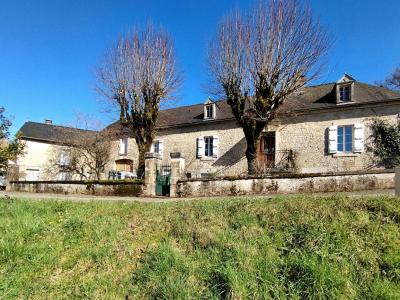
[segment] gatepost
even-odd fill
[[[144,192],[145,196],[152,197],[156,196],[156,172],[158,163],[162,160],[160,154],[156,153],[147,152],[146,154],[145,152],[145,180],[144,178],[145,185]]]
[[[182,177],[184,173],[185,169],[185,159],[180,156],[182,155],[178,152],[176,152],[170,154],[171,160],[171,174],[170,193],[170,197],[177,197],[176,191],[177,189],[177,183]]]

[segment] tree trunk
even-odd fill
[[[151,145],[153,141],[153,140],[148,139],[147,141],[140,145],[138,143],[138,165],[137,174],[138,178],[142,178],[144,177],[145,167],[145,153],[150,151]]]
[[[257,162],[257,149],[259,140],[262,132],[267,124],[267,122],[252,122],[249,124],[244,124],[242,127],[246,138],[247,146],[245,154],[247,159],[248,171],[248,175],[255,175],[258,173]]]
[[[256,153],[257,145],[253,143],[247,143],[247,148],[245,154],[246,154],[248,169],[248,173],[249,175],[253,175],[257,174],[257,155]]]
[[[138,158],[138,165],[137,174],[138,178],[142,178],[144,177],[145,167],[145,152],[143,147],[138,147],[139,151]],[[139,149],[143,148],[142,149],[142,150]]]

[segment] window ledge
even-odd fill
[[[337,102],[337,105],[348,105],[355,104],[355,101],[341,101]]]
[[[333,157],[356,157],[360,156],[360,153],[356,153],[351,152],[347,153],[336,153],[331,156]]]
[[[203,161],[212,161],[216,159],[213,157],[201,157],[200,160]]]

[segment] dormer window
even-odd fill
[[[340,102],[350,102],[351,100],[351,85],[347,85],[343,86],[340,86],[339,91],[340,89]]]
[[[204,120],[216,119],[216,106],[214,102],[209,98],[208,99],[204,104]]]
[[[355,82],[356,81],[354,78],[347,74],[346,73],[343,77],[336,82],[336,103],[338,104],[345,103],[349,103],[354,101],[353,97]]]

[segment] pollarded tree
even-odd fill
[[[261,134],[265,127],[275,116],[276,111],[289,96],[317,77],[320,73],[322,65],[320,60],[329,47],[329,40],[325,32],[313,18],[309,8],[300,4],[295,0],[270,0],[261,4],[248,14],[237,12],[227,16],[219,25],[216,37],[211,44],[209,52],[209,68],[216,82],[217,92],[223,94],[229,104],[238,124],[242,127],[247,144],[246,155],[249,174],[256,174],[256,149]]]
[[[16,137],[11,140],[9,139],[10,135],[9,129],[12,124],[10,120],[4,116],[5,109],[2,107],[0,107],[0,170],[7,170],[8,168],[9,161],[12,161],[16,159],[18,155],[22,154],[24,149],[25,145],[19,138],[19,134],[17,133]]]
[[[97,90],[113,104],[118,107],[120,123],[122,127],[129,130],[129,134],[135,139],[138,147],[138,173],[140,177],[144,170],[144,154],[149,151],[155,135],[156,125],[161,103],[171,98],[178,88],[180,80],[176,65],[172,40],[166,32],[149,25],[142,31],[135,30],[128,36],[120,38],[114,46],[108,51],[103,62],[96,72],[99,84]]]

